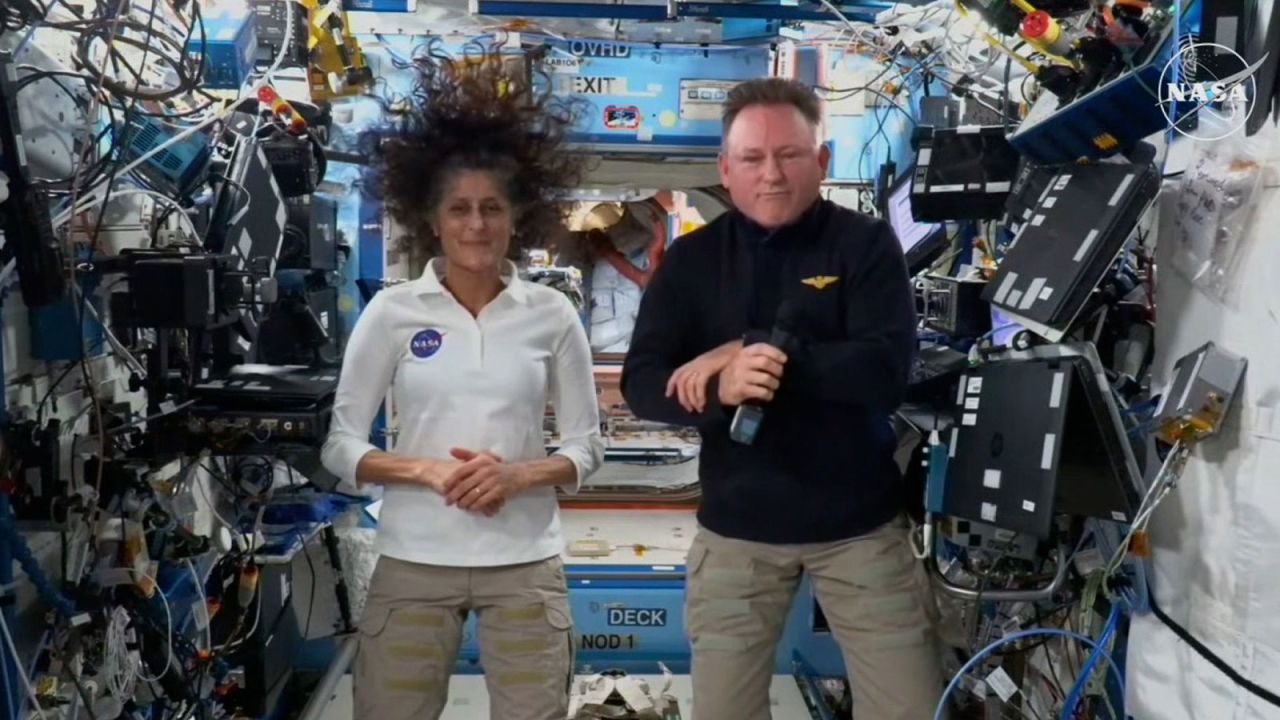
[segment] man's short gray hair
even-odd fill
[[[816,128],[821,124],[822,116],[821,105],[813,90],[804,84],[790,79],[772,77],[749,80],[736,85],[729,93],[722,106],[722,142],[728,137],[730,129],[740,112],[747,107],[759,105],[781,105],[795,107],[810,124]]]

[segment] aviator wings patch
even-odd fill
[[[825,275],[801,279],[802,284],[808,285],[818,290],[822,290],[831,285],[837,282],[839,278],[836,276],[826,276]]]

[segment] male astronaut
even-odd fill
[[[622,378],[623,393],[633,413],[645,419],[696,426],[701,433],[699,530],[688,555],[687,620],[692,646],[695,720],[767,720],[776,646],[803,570],[807,572],[847,664],[857,717],[879,720],[917,720],[932,717],[943,684],[924,575],[909,547],[889,416],[901,402],[914,349],[916,317],[903,254],[889,224],[820,199],[820,187],[830,156],[820,137],[821,109],[811,90],[792,81],[768,77],[736,85],[724,104],[720,175],[735,208],[673,244],[643,297]],[[758,404],[765,414],[752,441],[730,438],[735,411],[744,404]],[[767,344],[784,301],[791,343],[782,349]]]

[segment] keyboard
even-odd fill
[[[919,350],[909,372],[907,395],[907,402],[919,402],[931,399],[949,388],[951,381],[968,367],[968,355],[942,345],[932,345]]]

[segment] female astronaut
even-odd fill
[[[573,651],[556,490],[574,491],[603,461],[589,341],[575,309],[564,294],[520,279],[511,258],[555,229],[562,219],[554,195],[575,185],[580,167],[562,145],[573,114],[507,71],[492,52],[460,69],[438,59],[419,60],[411,110],[372,158],[378,188],[391,215],[434,255],[419,279],[379,291],[361,314],[348,343],[323,460],[327,469],[347,481],[385,487],[378,531],[378,558],[364,612],[354,673],[355,717],[370,720],[433,720],[441,715],[468,612],[476,612],[480,651],[494,720],[563,720],[567,713]],[[398,431],[394,452],[382,452],[368,442],[372,422],[390,388]],[[546,455],[542,423],[549,399],[554,407],[561,441],[554,455]]]

